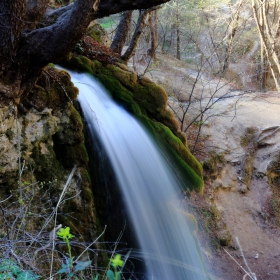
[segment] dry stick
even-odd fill
[[[50,217],[49,220],[51,219],[53,215],[55,216],[54,223],[54,227],[52,239],[52,249],[51,262],[50,275],[50,279],[54,279],[52,278],[53,262],[54,256],[55,242],[56,230],[57,214],[58,208],[65,194],[68,189],[75,172],[77,168],[77,166],[75,165],[72,170],[67,180],[62,192],[60,196],[57,204],[56,207]]]
[[[249,275],[253,280],[257,280],[256,276],[255,275],[251,270],[243,253],[243,251],[240,244],[238,237],[236,237],[236,241],[239,247],[239,249],[243,258],[243,260],[245,264],[251,275]],[[252,274],[252,278],[251,276]]]
[[[85,248],[83,252],[76,258],[75,262],[77,262],[82,255],[95,243],[98,241],[101,236],[105,233],[107,226],[106,224],[103,231],[90,245],[89,245]]]
[[[227,250],[223,248],[224,250],[234,261],[245,273],[245,275],[248,275],[252,280],[256,280],[250,276],[248,272],[244,269],[242,265],[239,264],[236,260]]]

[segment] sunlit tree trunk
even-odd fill
[[[151,36],[151,47],[149,51],[152,58],[155,59],[156,59],[156,50],[158,46],[158,24],[157,9],[155,10],[150,12],[149,15],[148,22],[150,30]]]
[[[136,27],[130,43],[129,46],[126,51],[121,57],[123,61],[127,63],[131,57],[135,55],[136,49],[142,32],[145,26],[145,21],[149,12],[149,10],[147,9],[145,10],[141,10],[139,11],[139,15]]]
[[[262,45],[267,58],[267,62],[273,78],[274,80],[275,86],[278,91],[280,90],[279,82],[280,72],[280,65],[276,49],[275,41],[279,30],[279,23],[280,19],[279,14],[277,16],[275,6],[273,10],[274,11],[273,18],[270,23],[268,18],[269,12],[269,5],[268,1],[252,0],[252,4],[254,17],[256,22],[260,37],[261,41],[261,45]],[[275,4],[276,6],[276,1]]]
[[[176,9],[175,13],[176,21],[175,25],[176,33],[176,41],[177,45],[175,46],[177,46],[176,51],[176,57],[179,61],[181,58],[181,46],[180,29],[180,19],[179,6],[177,1],[176,4]]]
[[[111,49],[115,52],[121,55],[123,47],[124,47],[130,28],[131,20],[133,11],[126,11],[122,13],[121,19],[117,28],[117,30],[112,43],[111,45]]]

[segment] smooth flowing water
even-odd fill
[[[205,272],[197,246],[189,229],[186,217],[175,207],[173,202],[174,198],[180,191],[178,184],[157,147],[145,130],[135,119],[109,97],[104,88],[95,80],[87,75],[70,72],[73,82],[80,92],[78,99],[80,103],[85,117],[90,126],[93,134],[97,134],[108,155],[126,203],[140,246],[141,251],[147,266],[147,279],[167,279],[171,280],[196,279],[206,279]]]

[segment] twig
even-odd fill
[[[83,252],[76,258],[75,262],[77,262],[82,255],[95,243],[98,241],[101,236],[105,233],[107,226],[106,224],[103,231],[90,245],[89,245],[85,248]]]
[[[62,85],[57,77],[51,76],[53,75],[48,72],[49,71],[43,70],[43,72],[51,77],[55,82],[59,84],[65,94],[71,103],[73,103],[65,89],[63,85]]]
[[[250,273],[249,277],[254,280],[258,280],[257,279],[255,275],[251,270],[243,253],[243,251],[240,244],[238,237],[236,237],[236,241],[239,247],[240,252],[241,252],[242,257],[245,264]],[[251,276],[252,274],[252,278]]]
[[[50,217],[49,220],[49,222],[53,215],[55,216],[54,223],[54,230],[51,232],[53,233],[52,240],[52,251],[51,260],[50,275],[50,279],[52,279],[53,262],[54,256],[55,241],[56,231],[57,213],[58,208],[60,205],[61,201],[62,201],[65,194],[68,189],[75,172],[76,172],[77,166],[75,165],[72,170],[67,180],[62,192],[60,196],[57,204],[56,207]]]
[[[234,261],[245,273],[245,275],[249,275],[249,277],[253,280],[254,280],[243,267],[242,265],[238,263],[234,257],[225,249],[223,247],[224,250]]]

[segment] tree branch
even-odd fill
[[[49,3],[49,0],[27,0],[26,5],[26,14],[25,19],[28,28],[33,29],[35,28],[37,22],[42,18],[45,13]]]
[[[170,1],[171,0],[149,0],[151,1],[143,0],[137,0],[133,1],[129,0],[121,0],[117,1],[113,0],[100,0],[99,8],[98,11],[93,19],[100,18],[128,10],[147,9],[152,7],[157,6]],[[64,13],[65,13],[70,10],[73,4],[70,4],[70,5],[62,7],[58,9],[54,10],[48,10],[45,15],[43,20],[46,22],[53,22],[54,19],[59,17]]]

